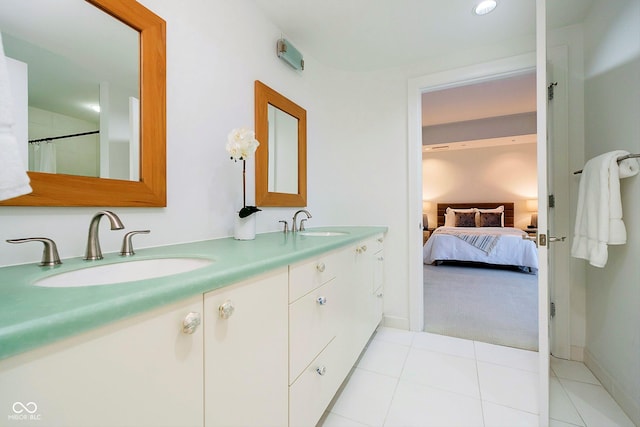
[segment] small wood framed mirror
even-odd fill
[[[307,205],[306,154],[306,110],[274,90],[259,81],[255,81],[255,127],[256,137],[260,144],[256,152],[256,206],[269,207],[303,207]]]

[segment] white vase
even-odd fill
[[[256,229],[256,215],[254,214],[248,216],[244,218],[239,217],[237,212],[235,216],[234,233],[234,238],[237,240],[251,240],[255,239]]]

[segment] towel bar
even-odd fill
[[[626,159],[633,158],[640,158],[640,154],[629,154],[618,158],[617,161],[619,163],[624,160]],[[582,172],[582,170],[578,170],[573,173],[574,175],[583,173]]]

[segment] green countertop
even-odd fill
[[[42,268],[35,263],[0,268],[0,359],[5,358],[102,325],[164,305],[226,286],[279,267],[285,266],[362,240],[387,231],[387,227],[326,227],[313,229],[341,231],[349,234],[327,237],[307,236],[280,232],[257,234],[255,240],[243,241],[227,238],[136,250],[136,255],[124,259],[116,253],[108,254],[101,261],[85,261],[80,258],[64,259],[62,265],[52,268]],[[165,257],[197,257],[214,259],[214,264],[193,271],[159,278],[99,286],[56,288],[33,286],[35,281],[47,276],[77,269],[112,263]]]

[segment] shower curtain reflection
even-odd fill
[[[57,169],[56,158],[56,148],[54,143],[36,143],[32,144],[29,144],[29,170],[39,172],[52,173],[56,173]]]

